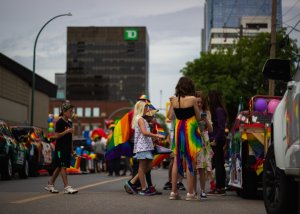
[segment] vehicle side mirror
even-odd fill
[[[265,78],[276,80],[281,80],[287,82],[291,80],[290,67],[290,60],[276,59],[268,59],[265,64],[263,68],[263,74]]]

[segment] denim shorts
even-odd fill
[[[139,160],[144,159],[153,159],[153,156],[152,151],[144,151],[140,152],[137,152],[135,156],[133,157]]]

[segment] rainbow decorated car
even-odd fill
[[[257,196],[257,190],[262,187],[262,177],[263,165],[267,149],[270,136],[270,126],[275,109],[280,101],[281,97],[257,95],[252,97],[249,102],[249,110],[245,111],[241,111],[237,114],[235,122],[230,133],[230,164],[231,162],[229,177],[229,185],[236,188],[238,195],[245,198],[253,198]]]

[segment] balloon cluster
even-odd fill
[[[255,100],[254,109],[256,111],[262,112],[266,112],[267,111],[269,113],[273,114],[275,111],[280,101],[281,100],[275,99],[268,100],[263,98],[259,98]]]
[[[48,138],[50,138],[54,136],[55,124],[58,119],[59,119],[59,115],[49,114],[48,117]]]

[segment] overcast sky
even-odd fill
[[[71,12],[73,16],[60,17],[48,24],[39,37],[36,52],[36,73],[54,83],[54,73],[64,73],[66,69],[66,26],[147,26],[150,42],[149,76],[150,98],[154,106],[163,107],[170,96],[174,94],[176,84],[181,75],[180,71],[187,61],[191,61],[199,56],[201,48],[201,30],[203,26],[203,9],[205,0],[91,0],[12,0],[0,0],[0,52],[32,70],[33,52],[34,41],[41,27],[51,18],[57,15]],[[283,22],[293,27],[300,19],[300,0],[283,0]],[[300,38],[300,32],[292,31],[291,38]],[[296,28],[300,29],[300,23]]]

